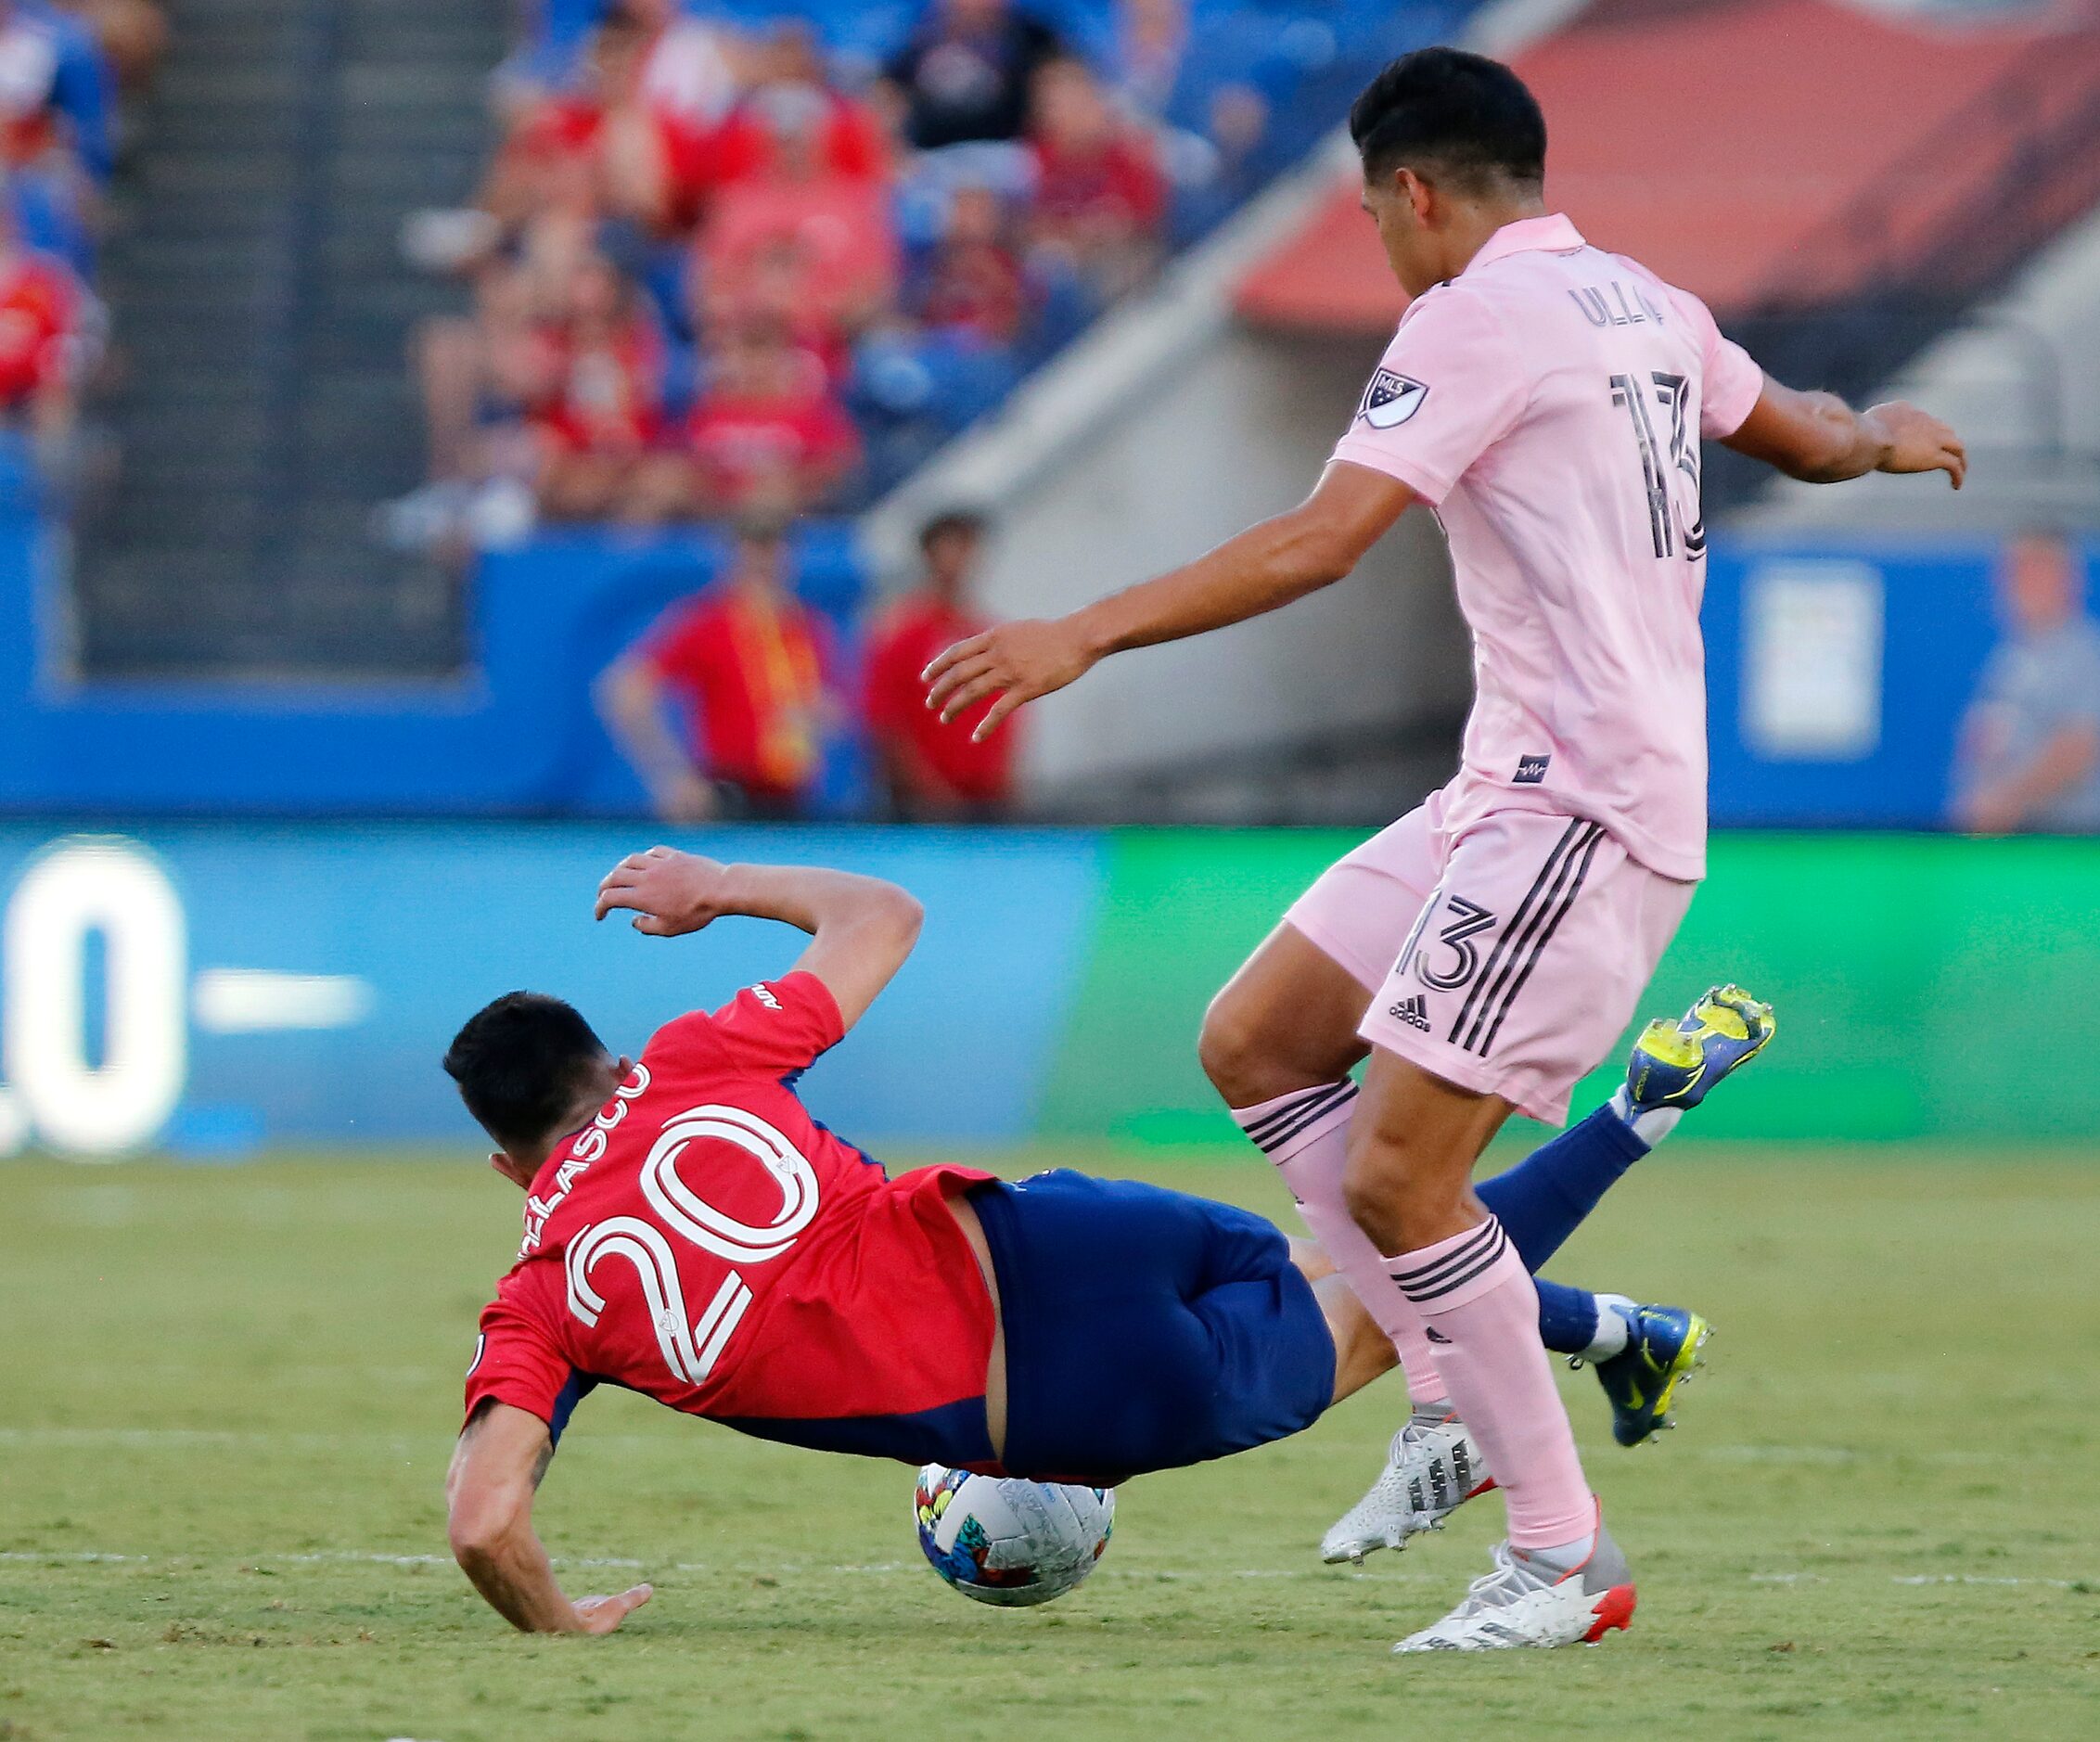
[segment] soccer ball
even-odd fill
[[[984,1477],[933,1464],[919,1470],[915,1493],[915,1518],[921,1548],[939,1577],[968,1598],[999,1607],[1027,1607],[1047,1602],[1075,1588],[1088,1576],[1105,1550],[1114,1523],[1114,1490]]]

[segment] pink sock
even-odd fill
[[[1419,1313],[1392,1282],[1389,1265],[1346,1211],[1341,1188],[1350,1119],[1356,1102],[1357,1085],[1346,1080],[1282,1096],[1233,1113],[1234,1118],[1276,1166],[1294,1197],[1305,1224],[1399,1352],[1412,1401],[1419,1405],[1441,1402],[1450,1397]]]
[[[1467,1232],[1389,1260],[1389,1274],[1436,1335],[1452,1401],[1477,1440],[1505,1495],[1511,1546],[1521,1549],[1550,1549],[1581,1540],[1594,1529],[1594,1506],[1538,1330],[1536,1291],[1525,1265],[1492,1215]]]

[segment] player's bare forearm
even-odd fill
[[[822,867],[724,864],[660,846],[625,858],[600,884],[595,917],[621,909],[635,912],[634,929],[654,936],[676,936],[697,931],[721,916],[740,916],[776,920],[812,934],[812,942],[795,966],[825,980],[850,1028],[909,956],[923,920],[923,908],[906,890],[880,879]]]
[[[1769,379],[1748,418],[1723,443],[1805,482],[1840,482],[1876,471],[1898,473],[1945,471],[1957,490],[1966,475],[1966,447],[1951,427],[1905,402],[1891,401],[1859,411],[1833,393],[1791,389]]]
[[[552,1456],[552,1441],[545,1425],[525,1411],[489,1401],[479,1407],[464,1429],[447,1474],[448,1533],[455,1559],[489,1605],[521,1632],[601,1633],[610,1631],[651,1595],[650,1586],[641,1584],[615,1596],[593,1596],[571,1602],[561,1590],[531,1520],[533,1495]]]
[[[1362,554],[1304,506],[1249,528],[1185,566],[1083,607],[1071,617],[1092,661],[1110,654],[1201,634],[1265,614],[1345,577]]]
[[[1332,462],[1305,504],[1245,531],[1188,565],[1112,595],[1059,619],[1006,623],[949,647],[925,670],[928,704],[949,723],[987,696],[999,697],[973,735],[981,740],[1018,706],[1069,685],[1109,653],[1190,637],[1264,614],[1344,577],[1415,498],[1409,487],[1386,474],[1347,462]]]

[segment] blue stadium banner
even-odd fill
[[[623,854],[654,840],[649,826],[192,825],[90,833],[9,824],[0,839],[0,1154],[30,1146],[90,1158],[151,1147],[234,1156],[261,1146],[479,1144],[438,1062],[458,1022],[493,995],[522,986],[570,997],[615,1050],[637,1051],[656,1025],[788,967],[800,945],[792,931],[759,921],[725,921],[689,940],[651,940],[591,917],[596,881]],[[1011,832],[756,830],[681,832],[678,842],[722,857],[840,864],[901,881],[926,899],[929,917],[919,951],[854,1039],[810,1075],[812,1106],[856,1136],[928,1144],[1012,1140],[1027,1134],[1077,985],[1100,880],[1098,837]]]

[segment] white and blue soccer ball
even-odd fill
[[[1113,1526],[1114,1490],[977,1476],[935,1464],[919,1470],[915,1492],[915,1520],[920,1545],[933,1569],[949,1585],[976,1601],[1001,1607],[1027,1607],[1047,1602],[1072,1590],[1089,1575],[1106,1549]]]

